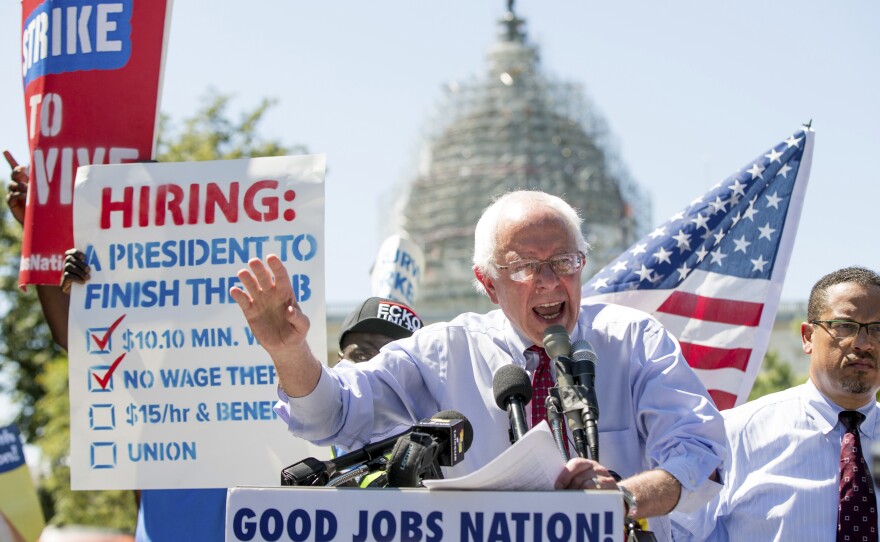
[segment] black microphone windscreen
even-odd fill
[[[493,391],[495,400],[498,407],[503,410],[507,409],[506,399],[512,396],[518,396],[524,405],[528,404],[532,397],[533,392],[531,382],[527,372],[519,366],[513,365],[503,365],[495,374],[493,378]]]
[[[328,463],[309,457],[282,470],[282,485],[288,485],[292,486],[303,485],[312,485],[316,483],[323,485],[322,480],[327,480],[330,475],[335,474],[328,469]]]
[[[572,350],[571,357],[574,362],[591,360],[595,363],[598,359],[594,349],[590,342],[586,340],[581,339],[572,344]]]
[[[462,420],[464,432],[462,440],[462,453],[467,452],[473,441],[473,427],[467,418],[460,412],[453,410],[445,410],[439,412],[431,417],[432,420]]]
[[[551,359],[558,357],[568,357],[571,352],[571,343],[568,331],[563,325],[552,325],[545,329],[543,339],[543,343],[545,351]]]

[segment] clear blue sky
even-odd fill
[[[596,2],[520,0],[516,6],[532,41],[540,45],[545,70],[555,78],[578,81],[608,121],[634,179],[651,192],[655,223],[665,218],[811,118],[817,134],[812,174],[795,247],[783,292],[783,300],[803,300],[817,277],[841,266],[859,263],[880,271],[880,252],[875,231],[880,190],[872,158],[880,151],[879,3],[871,2],[838,3],[810,0],[711,2]],[[329,171],[326,183],[327,300],[349,306],[369,295],[369,269],[379,245],[378,217],[391,210],[381,205],[381,195],[413,176],[420,137],[446,83],[481,73],[506,2],[463,0],[380,0],[364,2],[281,0],[200,2],[177,0],[174,5],[161,108],[175,120],[194,112],[209,87],[234,96],[233,107],[248,110],[266,96],[280,100],[263,127],[264,134],[327,154]],[[0,2],[0,144],[24,162],[27,153],[19,62],[20,4]]]

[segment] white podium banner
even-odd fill
[[[501,540],[512,541],[531,541],[614,542],[624,540],[624,508],[620,493],[611,491],[548,491],[544,492],[458,491],[434,491],[423,489],[299,488],[261,488],[239,487],[228,490],[226,542],[249,541],[303,541],[326,542],[453,541],[484,542]]]

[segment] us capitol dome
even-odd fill
[[[498,196],[515,189],[539,189],[563,197],[584,216],[583,233],[593,248],[583,275],[587,278],[645,234],[651,225],[650,205],[641,189],[633,182],[618,157],[606,123],[588,99],[581,84],[554,79],[541,71],[538,47],[528,42],[524,20],[516,16],[511,3],[500,23],[499,39],[490,47],[484,73],[464,82],[447,84],[434,117],[429,121],[418,159],[417,171],[400,191],[392,221],[385,225],[385,233],[406,235],[424,250],[425,264],[415,304],[420,315],[432,322],[467,311],[483,312],[496,307],[473,288],[472,257],[474,228],[483,210]]]

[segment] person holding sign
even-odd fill
[[[184,488],[182,489],[153,489],[136,491],[138,508],[137,523],[135,533],[135,542],[148,542],[170,540],[222,540],[225,536],[225,526],[226,488]],[[60,290],[66,299],[73,283],[84,284],[90,279],[90,270],[83,252],[73,248],[65,252],[64,268]],[[64,312],[64,329],[67,327],[67,312]]]
[[[138,513],[135,540],[141,542],[181,539],[198,540],[222,540],[225,535],[225,518],[226,488],[177,489],[137,491]],[[61,286],[37,285],[38,292],[44,314],[57,344],[67,350],[67,329],[69,298],[68,294],[72,283],[83,284],[89,280],[90,269],[86,263],[84,253],[74,248],[66,251]],[[22,222],[24,200],[27,194],[28,180],[26,171],[15,164],[6,202],[17,221]],[[11,156],[5,153],[10,161]]]
[[[41,285],[36,285],[38,297],[44,316],[49,327],[54,341],[60,347],[67,350],[67,317],[69,305],[69,297],[56,285]],[[7,204],[13,217],[20,225],[24,226],[25,208],[29,183],[27,168],[19,165],[9,151],[3,151],[4,157],[12,170],[6,198]]]
[[[494,372],[512,363],[535,375],[541,355],[533,351],[549,326],[563,326],[573,338],[589,340],[598,354],[596,391],[601,414],[598,425],[603,461],[578,457],[568,462],[555,483],[558,489],[625,489],[629,514],[635,518],[658,517],[650,523],[659,540],[672,538],[667,514],[673,510],[689,512],[703,505],[720,490],[716,474],[727,451],[722,418],[684,358],[676,340],[650,315],[616,305],[580,303],[581,275],[587,249],[577,212],[561,198],[538,191],[517,191],[506,194],[486,209],[476,227],[473,269],[477,284],[500,309],[484,314],[465,313],[448,322],[428,325],[407,338],[389,344],[369,362],[333,368],[324,367],[309,349],[306,340],[310,324],[297,304],[285,267],[277,256],[251,260],[238,274],[243,286],[229,291],[240,306],[256,338],[271,356],[280,379],[278,413],[292,432],[319,445],[336,444],[353,450],[382,435],[393,434],[446,408],[459,411],[473,424],[474,443],[460,463],[445,472],[451,477],[471,472],[490,462],[509,446],[507,413],[497,407],[491,390]],[[619,485],[611,471],[623,476]]]

